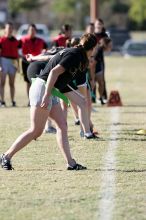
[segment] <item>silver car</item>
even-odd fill
[[[122,55],[127,56],[125,57],[132,56],[146,56],[146,41],[141,41],[130,40],[126,41],[122,48]]]

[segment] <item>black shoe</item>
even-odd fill
[[[99,99],[101,103],[101,105],[105,105],[106,103],[103,99],[102,97]]]
[[[68,165],[67,170],[86,170],[87,168],[87,167],[80,165],[82,164],[77,164],[77,162],[74,166]]]
[[[0,163],[2,168],[6,170],[13,170],[14,169],[11,164],[11,161],[10,160],[6,158],[4,154],[3,153],[0,157]]]
[[[0,106],[2,107],[6,107],[6,105],[5,101],[1,101]]]
[[[14,101],[12,101],[12,107],[16,107],[16,102]]]
[[[75,120],[75,125],[80,125],[80,120],[78,119]]]
[[[98,139],[100,138],[93,133],[89,136],[84,135],[84,138],[87,139]]]

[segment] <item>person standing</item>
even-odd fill
[[[10,94],[11,98],[12,107],[14,107],[16,106],[15,97],[15,78],[18,67],[18,49],[20,45],[19,41],[13,36],[13,24],[10,22],[9,22],[5,24],[4,34],[5,35],[0,38],[0,55],[1,65],[0,82],[0,86],[1,104],[0,102],[1,107],[5,107],[6,106],[4,90],[5,88],[6,78],[7,73],[9,77]]]
[[[98,18],[95,22],[95,34],[97,39],[97,43],[99,43],[101,39],[106,38],[104,37],[109,37],[107,33],[106,34],[106,30],[104,26],[104,21],[100,18]],[[103,102],[106,102],[108,97],[107,96],[107,91],[106,87],[105,74],[103,75],[104,79],[104,87],[103,96],[100,101],[102,105]]]
[[[27,77],[27,69],[29,65],[29,63],[26,59],[26,55],[29,54],[31,54],[35,56],[41,53],[42,51],[47,49],[47,43],[42,39],[36,36],[37,32],[37,29],[35,24],[30,24],[28,28],[28,31],[26,36],[22,37],[20,41],[21,41],[22,51],[22,70],[25,83],[26,81],[27,87],[27,94],[29,97],[29,93],[30,83]]]
[[[99,99],[102,105],[106,104],[105,103],[103,99],[105,86],[104,72],[105,72],[104,54],[104,52],[110,52],[112,48],[112,42],[110,38],[108,37],[103,37],[99,42],[98,46],[96,47],[92,61],[92,67],[90,68],[92,76],[94,76],[95,84],[96,82],[98,83],[98,87],[99,95],[100,95]]]
[[[70,40],[72,35],[72,29],[71,25],[68,24],[64,24],[61,28],[61,30],[58,36],[56,36],[53,40],[54,43],[56,47],[66,47],[66,44],[67,40]]]

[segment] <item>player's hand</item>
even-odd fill
[[[30,62],[33,60],[33,55],[32,54],[28,54],[25,56],[27,61]]]
[[[51,97],[45,94],[44,95],[42,99],[41,106],[40,104],[41,108],[46,109],[50,109],[48,107],[50,106],[51,109]]]

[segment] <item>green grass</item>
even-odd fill
[[[0,168],[0,220],[73,220],[92,220],[99,219],[100,212],[99,205],[102,198],[101,193],[102,177],[107,170],[104,170],[104,159],[109,146],[111,133],[110,128],[112,124],[110,117],[110,108],[95,105],[97,112],[93,113],[92,116],[95,126],[100,133],[101,140],[97,141],[88,141],[82,140],[79,136],[79,127],[74,127],[73,117],[70,109],[69,112],[68,122],[69,130],[69,138],[74,158],[88,167],[88,171],[78,172],[70,172],[65,170],[66,166],[58,148],[56,142],[54,135],[43,134],[38,140],[31,143],[13,158],[14,171],[8,173]],[[120,57],[106,57],[106,75],[108,91],[118,89],[122,99],[124,106],[119,108],[120,116],[119,123],[113,125],[113,133],[119,128],[118,132],[116,155],[116,166],[114,173],[116,178],[115,187],[114,209],[112,215],[112,220],[142,220],[146,219],[146,141],[146,136],[136,136],[136,131],[141,128],[146,128],[146,94],[145,90],[146,76],[145,72],[146,66],[145,58],[124,59]],[[29,109],[25,107],[28,103],[25,94],[25,86],[21,76],[17,74],[17,95],[16,99],[18,106],[17,108],[0,108],[0,152],[4,152],[8,148],[18,135],[26,129],[29,125]],[[6,97],[8,106],[9,102],[8,86],[6,87],[7,92]]]

